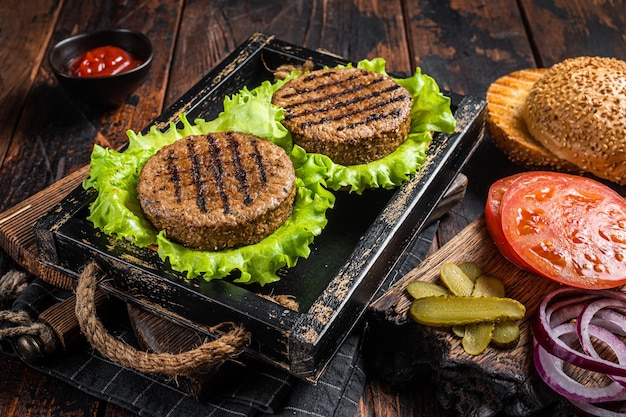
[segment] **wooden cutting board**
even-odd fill
[[[85,179],[90,167],[86,165],[46,188],[26,199],[0,214],[0,246],[14,260],[29,273],[60,288],[69,289],[75,289],[76,280],[42,263],[39,257],[40,252],[33,228],[34,223],[61,201]]]
[[[442,405],[460,415],[491,415],[503,409],[507,415],[527,415],[535,411],[561,405],[556,395],[549,391],[534,371],[532,356],[532,346],[531,319],[544,295],[558,287],[556,283],[518,269],[501,255],[488,234],[483,217],[468,225],[464,230],[399,281],[386,293],[374,302],[368,310],[368,319],[372,333],[371,337],[377,343],[369,343],[368,358],[378,374],[395,384],[410,384],[417,379],[431,378],[438,386],[437,392]],[[465,353],[458,338],[447,328],[438,329],[417,324],[407,316],[411,301],[405,290],[406,285],[413,280],[437,281],[441,265],[446,262],[460,263],[464,261],[475,261],[483,272],[499,278],[503,281],[507,296],[523,303],[527,309],[526,316],[519,321],[521,336],[516,348],[500,349],[491,346],[482,355],[474,356]]]

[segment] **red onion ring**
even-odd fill
[[[615,334],[622,336],[626,336],[626,315],[613,310],[600,310],[592,320],[592,323],[596,324],[609,330]]]
[[[604,374],[622,377],[626,377],[626,364],[620,364],[600,358],[591,357],[584,353],[577,351],[555,335],[551,323],[551,317],[554,311],[548,308],[555,299],[564,295],[579,295],[587,290],[571,288],[561,288],[547,295],[542,301],[537,311],[532,328],[535,338],[540,345],[549,353],[576,366]],[[607,298],[626,300],[626,294],[617,291],[603,290],[597,290],[592,292],[599,296]]]
[[[590,302],[599,298],[594,294],[585,294],[569,298],[561,299],[556,300],[549,305],[546,310],[546,314],[550,316],[550,326],[553,327],[571,320],[577,317],[585,306]]]
[[[607,298],[593,301],[584,308],[578,318],[577,325],[577,331],[580,343],[584,351],[589,355],[600,360],[600,356],[592,343],[589,330],[592,320],[597,314],[601,310],[609,308],[626,308],[626,301],[617,299]],[[618,355],[626,355],[626,346],[618,340],[619,343],[612,343],[608,346]],[[613,375],[607,375],[625,387],[626,385],[626,379]]]
[[[614,381],[605,386],[599,387],[591,387],[584,385],[567,375],[564,370],[565,361],[548,353],[539,343],[535,343],[533,355],[537,370],[541,378],[555,391],[569,400],[599,403],[600,402],[621,401],[626,399],[626,388]],[[590,325],[586,328],[589,333],[608,344],[621,343],[619,339],[611,333],[600,327]],[[553,328],[554,336],[559,337],[565,334],[577,334],[576,323],[565,323]],[[626,362],[626,352],[620,352],[618,357],[621,362]]]
[[[616,290],[591,290],[563,287],[547,295],[542,301],[532,322],[533,338],[533,356],[538,373],[548,386],[568,400],[576,407],[589,414],[601,417],[626,417],[626,413],[615,411],[600,407],[601,403],[626,401],[626,345],[618,336],[626,336],[626,313],[614,310],[614,308],[626,310],[626,294]],[[566,363],[582,369],[604,374],[612,380],[606,386],[597,387],[584,385],[566,374],[564,367]],[[603,359],[592,342],[592,337],[604,343],[615,355],[617,362]],[[577,351],[573,346],[579,341],[583,352]]]

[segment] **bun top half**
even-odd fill
[[[561,158],[598,177],[622,184],[626,184],[626,62],[614,58],[594,57],[578,57],[565,60],[553,66],[533,84],[521,110],[523,118],[530,134],[536,140],[557,157]]]

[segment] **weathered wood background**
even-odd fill
[[[0,193],[0,213],[69,174],[79,172],[87,163],[94,142],[115,148],[126,142],[126,129],[140,130],[255,31],[274,34],[280,39],[312,49],[322,48],[351,60],[381,56],[387,59],[389,71],[407,75],[417,66],[437,80],[442,88],[483,98],[490,83],[503,74],[523,68],[549,66],[568,57],[580,55],[603,55],[626,59],[626,6],[622,0],[488,1],[483,0],[433,1],[253,0],[243,1],[221,0],[144,0],[87,2],[76,0],[5,0],[0,3]],[[60,89],[45,58],[51,44],[70,35],[114,27],[134,28],[148,35],[156,48],[154,65],[144,85],[120,108],[106,112],[83,106]],[[53,415],[132,416],[129,412],[97,400],[31,370],[20,362],[0,357],[0,414],[12,417],[31,415]],[[445,243],[481,214],[487,189],[494,180],[521,169],[508,163],[487,139],[464,170],[470,181],[465,201],[444,218],[438,233],[438,244]],[[427,385],[400,391],[372,377],[358,407],[358,416],[384,416],[443,415]],[[0,251],[0,274],[16,266],[13,260]]]

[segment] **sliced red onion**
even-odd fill
[[[590,328],[592,321],[600,311],[611,311],[615,313],[614,318],[620,316],[619,313],[607,309],[614,308],[626,308],[626,301],[618,299],[608,298],[604,298],[592,302],[583,309],[577,320],[577,331],[580,343],[584,351],[589,355],[600,360],[600,357],[591,340],[590,335]],[[607,329],[603,327],[603,330],[615,338],[616,341],[607,345],[613,350],[618,357],[626,357],[626,347],[621,340],[617,338]],[[622,385],[626,387],[626,378],[613,375],[607,375]]]
[[[590,356],[574,349],[563,340],[554,334],[554,330],[551,324],[551,317],[555,310],[548,308],[553,301],[563,296],[577,296],[582,294],[585,290],[576,289],[564,287],[549,294],[543,299],[537,311],[533,325],[533,330],[534,336],[538,343],[549,353],[576,366],[593,371],[609,375],[621,377],[626,377],[626,364],[621,364],[613,362],[600,358]],[[592,292],[599,296],[611,298],[617,300],[626,300],[626,294],[616,291],[602,290]]]
[[[571,320],[577,317],[585,306],[586,306],[592,301],[598,299],[598,296],[594,294],[581,294],[581,295],[570,297],[564,299],[556,300],[549,304],[546,309],[546,314],[550,316],[550,325],[553,327]]]
[[[539,375],[549,387],[569,400],[599,403],[602,402],[621,401],[626,399],[626,387],[613,381],[606,386],[598,387],[592,387],[584,385],[575,380],[565,373],[564,368],[565,361],[547,352],[540,344],[535,341],[534,346],[534,357],[535,365]],[[616,341],[622,342],[609,332],[603,332],[601,328],[589,324],[588,329],[589,333],[601,340],[610,345]],[[577,334],[576,323],[564,323],[554,328],[553,330],[556,337],[566,334]],[[626,355],[619,358],[622,361],[626,362]]]
[[[590,355],[596,358],[600,358],[600,356],[597,352],[590,339],[589,327],[593,319],[600,310],[611,308],[626,308],[626,301],[609,298],[604,298],[592,302],[583,309],[578,317],[577,324],[577,330],[580,342],[585,352]],[[626,347],[622,342],[621,347],[611,345],[611,349],[618,348],[626,355]]]
[[[616,311],[608,309],[600,310],[594,317],[591,322],[607,329],[614,333],[622,336],[626,336],[626,315]]]
[[[572,318],[577,317],[581,309],[590,302],[601,297],[594,293],[582,289],[567,287],[563,287],[550,293],[545,297],[540,306],[544,310],[546,315],[550,317],[550,322],[552,327],[565,322]]]
[[[626,345],[617,335],[626,336],[626,314],[613,309],[626,309],[626,293],[613,290],[587,290],[567,287],[563,287],[547,295],[540,305],[533,321],[533,355],[538,373],[548,386],[569,400],[574,406],[591,415],[601,417],[626,417],[626,412],[613,411],[599,405],[603,403],[626,401]],[[585,386],[566,374],[564,370],[565,362],[583,369],[604,374],[613,381],[601,387]],[[609,361],[601,358],[591,340],[592,336],[601,341],[616,354],[617,362]],[[580,352],[572,347],[579,340],[584,352]]]

